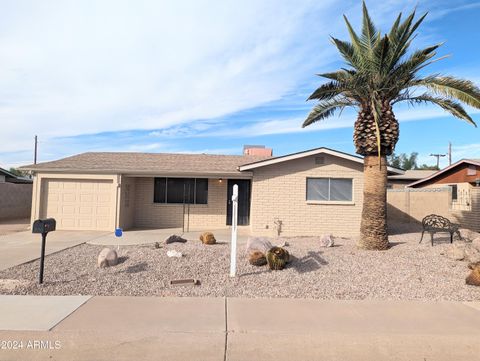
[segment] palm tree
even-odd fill
[[[391,155],[399,138],[399,125],[392,108],[395,103],[407,102],[413,105],[432,103],[457,117],[477,126],[459,102],[480,109],[480,89],[470,81],[447,76],[434,75],[422,76],[419,71],[441,58],[434,59],[439,44],[407,54],[415,32],[427,14],[423,15],[417,21],[415,11],[403,20],[400,13],[388,34],[382,35],[372,22],[364,1],[363,6],[363,21],[361,34],[356,34],[348,20],[344,15],[351,41],[343,41],[332,37],[332,41],[344,59],[348,67],[332,72],[318,75],[330,80],[314,91],[308,100],[314,99],[319,101],[313,108],[304,122],[303,127],[327,118],[347,107],[355,107],[358,111],[358,117],[354,124],[353,140],[358,154],[364,156],[364,199],[360,232],[361,236],[358,243],[359,248],[374,250],[383,250],[389,248],[386,219],[386,197],[387,165],[386,156]]]

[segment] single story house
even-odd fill
[[[471,191],[472,187],[480,187],[480,159],[462,159],[441,170],[438,171],[431,175],[408,185],[408,188],[430,188],[449,187],[451,191],[451,205],[452,209],[462,209],[466,207],[469,208],[471,205]]]
[[[18,176],[2,168],[0,168],[0,183],[6,183],[27,184],[32,184],[32,181],[33,182],[31,178],[22,176]]]
[[[359,233],[363,196],[363,158],[326,148],[319,148],[277,157],[268,156],[268,151],[252,151],[246,148],[243,155],[173,154],[159,153],[85,153],[54,161],[22,167],[35,173],[32,206],[32,219],[51,217],[57,219],[57,229],[82,230],[112,230],[118,226],[124,229],[155,228],[178,228],[186,225],[190,230],[211,230],[224,228],[231,223],[231,196],[234,183],[239,186],[239,225],[249,227],[252,233],[260,235],[276,235],[279,229],[282,235],[317,235],[327,233],[344,236],[356,237]],[[388,167],[389,174],[403,174],[402,170]]]
[[[388,176],[388,180],[387,187],[391,189],[397,189],[404,188],[413,182],[421,180],[437,172],[434,170],[425,170],[405,170],[404,174],[399,174],[401,175],[396,174]]]

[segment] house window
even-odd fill
[[[346,178],[307,178],[307,201],[353,201],[353,180]]]
[[[158,203],[179,204],[183,203],[198,204],[208,204],[208,179],[200,178],[170,178],[160,177],[154,179],[154,203]]]
[[[458,189],[457,185],[450,185],[451,189],[452,201],[456,201],[458,198]]]

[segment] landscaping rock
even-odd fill
[[[167,251],[167,256],[171,258],[173,257],[176,258],[180,258],[184,255],[180,252],[175,250],[171,250]]]
[[[476,237],[478,238],[473,239],[471,245],[473,248],[480,252],[480,237]]]
[[[271,239],[267,237],[249,237],[247,240],[246,251],[247,253],[251,253],[254,251],[258,251],[264,254],[266,254],[267,251],[273,247],[271,241]]]
[[[259,266],[263,266],[267,264],[267,260],[265,254],[259,251],[254,251],[250,253],[249,258],[249,263],[252,265]]]
[[[332,236],[330,235],[323,235],[320,240],[320,243],[321,247],[333,247],[334,245],[334,241]]]
[[[288,252],[288,251],[283,248],[279,247],[272,247],[268,252],[267,250],[266,256],[267,262],[271,270],[282,270],[290,260],[290,256]]]
[[[165,241],[166,244],[174,243],[176,242],[183,243],[187,242],[187,240],[177,235],[173,234],[174,235],[170,235]]]
[[[286,241],[281,242],[283,243],[277,245],[277,247],[288,247],[289,245],[290,244]]]
[[[200,240],[201,240],[203,244],[207,244],[209,245],[217,243],[213,233],[211,232],[205,232],[200,235]]]
[[[465,260],[472,263],[480,262],[480,251],[479,251],[470,244],[468,244],[465,248]]]
[[[473,243],[460,242],[452,243],[446,251],[445,254],[448,258],[456,261],[479,262],[480,260],[480,251],[473,247]]]
[[[99,254],[97,259],[97,263],[98,267],[102,268],[114,266],[118,264],[118,256],[116,251],[112,249],[108,248],[104,248]]]

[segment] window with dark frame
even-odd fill
[[[456,201],[458,198],[458,189],[457,185],[450,185],[451,189],[452,201]]]
[[[180,204],[184,203],[195,204],[208,204],[208,179],[204,178],[174,178],[158,177],[154,179],[154,203]]]
[[[349,178],[307,178],[307,188],[306,201],[353,201],[353,179]]]

